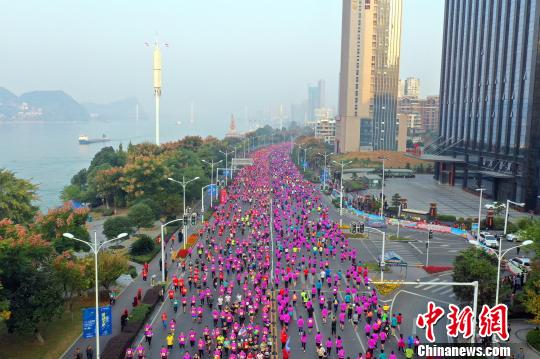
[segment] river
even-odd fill
[[[68,184],[72,176],[81,169],[87,167],[93,157],[102,147],[111,146],[117,147],[121,142],[126,149],[129,142],[138,143],[155,140],[155,129],[153,121],[146,120],[137,122],[104,122],[100,121],[78,122],[0,122],[0,168],[5,168],[15,172],[17,177],[28,179],[39,186],[38,193],[39,199],[36,203],[42,211],[61,204],[60,193],[63,187]],[[207,136],[209,132],[201,129],[195,124],[188,123],[179,125],[172,121],[162,121],[161,132],[161,143],[182,138],[187,135],[194,135]],[[82,133],[92,138],[100,137],[105,133],[112,141],[105,143],[99,143],[88,145],[79,145],[78,138]],[[211,133],[218,138],[224,134]]]

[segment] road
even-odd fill
[[[366,314],[387,303],[390,307],[389,315],[403,313],[403,326],[385,342],[385,352],[397,351],[397,335],[418,335],[421,342],[426,342],[424,331],[415,329],[414,323],[417,314],[425,312],[429,300],[445,307],[450,303],[458,304],[451,288],[429,284],[418,284],[400,288],[390,298],[373,298],[371,284],[358,273],[355,263],[376,262],[382,243],[380,235],[371,235],[366,239],[345,239],[337,225],[339,215],[335,208],[327,205],[328,199],[302,178],[287,156],[284,148],[274,146],[255,154],[255,166],[240,170],[229,188],[229,201],[218,208],[216,215],[205,228],[205,234],[199,243],[201,252],[188,259],[191,264],[185,272],[178,268],[175,274],[186,281],[191,277],[194,283],[185,297],[185,313],[180,303],[177,313],[173,308],[173,302],[167,299],[155,310],[149,320],[153,334],[151,346],[145,342],[144,332],[139,333],[135,345],[145,349],[147,358],[159,358],[169,334],[173,335],[173,343],[168,358],[194,358],[201,348],[204,359],[213,356],[239,358],[240,348],[234,354],[232,349],[253,338],[244,354],[262,353],[263,357],[281,357],[281,336],[287,333],[289,354],[293,358],[316,357],[316,341],[319,337],[323,344],[332,346],[332,357],[337,357],[336,344],[342,343],[345,357],[354,357],[367,351],[372,344],[364,332]],[[410,241],[386,241],[386,249],[397,251],[411,266],[424,264],[426,232],[402,229],[401,236],[410,237]],[[436,233],[430,244],[430,265],[444,265],[450,263],[459,251],[470,246],[463,238]],[[343,319],[343,328],[338,324],[334,336],[330,317],[336,316],[339,324],[349,306],[344,302],[350,298],[352,311],[359,307],[360,318],[358,327],[354,329],[352,320]],[[433,282],[450,281],[451,274],[428,275],[420,269],[412,267],[409,279]],[[439,342],[447,341],[444,319],[434,328]],[[193,346],[179,347],[177,338],[190,336],[191,331],[195,340]],[[222,335],[230,347],[229,356],[216,345]],[[307,301],[312,304],[313,312],[301,299],[301,291],[306,291]],[[399,279],[401,274],[393,270],[384,278]],[[328,282],[328,274],[323,278],[320,271],[325,267],[333,280]],[[377,356],[383,347],[380,338],[374,351]],[[220,273],[224,283],[211,284]],[[215,323],[212,314],[223,300],[224,304],[216,314]],[[304,331],[307,344],[305,353],[301,345]],[[316,283],[321,280],[322,290],[317,294]],[[182,295],[176,290],[173,295],[182,302]],[[168,316],[165,324],[160,320],[164,312]],[[261,350],[263,344],[270,345],[271,350]],[[313,327],[309,329],[308,318],[311,314]],[[171,328],[171,318],[176,320],[175,330]],[[379,273],[369,273],[370,277],[378,279]],[[297,321],[304,320],[302,332]],[[229,293],[231,298],[228,304],[225,292]],[[244,315],[252,309],[253,316]],[[323,248],[320,253],[313,246]]]

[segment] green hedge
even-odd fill
[[[153,252],[156,246],[155,242],[150,236],[146,235],[142,234],[144,235],[140,235],[138,239],[133,242],[130,248],[130,254],[136,256],[138,256],[148,254]]]
[[[537,329],[530,330],[527,334],[527,341],[529,345],[530,345],[537,350],[540,350],[540,329],[536,328]]]
[[[146,318],[150,312],[151,308],[152,307],[148,304],[142,303],[141,304],[134,308],[130,314],[129,316],[129,320],[132,321],[145,321]]]
[[[152,251],[152,252],[142,255],[131,255],[130,257],[132,261],[141,264],[143,264],[147,262],[149,263],[160,251],[161,250],[160,246],[156,245]]]

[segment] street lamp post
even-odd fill
[[[511,250],[532,244],[534,242],[531,240],[526,240],[520,245],[514,246],[508,249],[501,253],[501,243],[499,243],[498,261],[497,272],[496,297],[495,300],[495,305],[497,305],[499,301],[500,278],[500,270],[502,258]]]
[[[165,243],[164,228],[168,225],[176,222],[181,221],[183,222],[183,218],[181,219],[175,219],[170,221],[166,223],[161,224],[161,266],[162,282],[165,282]],[[184,238],[183,242],[185,243],[186,240],[186,236],[184,236]]]
[[[300,154],[302,147],[301,145],[298,145],[297,156],[297,161],[299,167],[300,165]]]
[[[209,184],[201,188],[201,213],[204,213],[204,189],[213,185],[212,183]],[[211,195],[210,198],[210,207],[212,207],[212,197]],[[209,192],[211,192],[210,194],[212,195],[212,191]]]
[[[99,359],[100,357],[99,315],[99,294],[98,271],[98,253],[104,245],[110,242],[126,237],[129,234],[125,233],[121,233],[115,238],[105,241],[102,243],[98,244],[97,233],[98,232],[94,231],[94,245],[88,242],[77,238],[71,233],[63,233],[63,237],[81,242],[89,246],[91,250],[94,254],[95,270],[95,325],[96,347],[96,358]]]
[[[480,192],[479,204],[478,219],[477,238],[478,241],[480,238],[481,217],[482,207],[483,191],[486,189],[484,188],[479,188],[475,190]]]
[[[379,265],[381,269],[380,276],[380,282],[384,281],[384,276],[383,272],[385,265],[384,255],[385,249],[385,245],[386,233],[378,228],[370,227],[365,226],[366,231],[368,229],[379,233],[382,234],[382,239],[383,239],[382,243],[381,254],[381,259]]]
[[[382,177],[381,196],[381,202],[380,213],[380,217],[383,217],[384,211],[384,195],[385,175],[385,160],[389,159],[385,157],[379,157],[379,158],[382,162]]]
[[[186,206],[185,204],[186,200],[185,201],[186,196],[186,192],[185,190],[187,185],[192,182],[199,179],[199,177],[196,177],[192,179],[187,181],[185,180],[185,176],[182,177],[182,182],[181,182],[169,177],[168,180],[175,182],[181,185],[183,190],[183,218],[185,218],[185,214]],[[184,244],[184,248],[185,250],[187,236],[186,235],[186,230],[185,232],[186,224],[184,220],[183,222],[183,231],[184,237],[185,237],[183,242]]]
[[[211,166],[211,183],[214,183],[214,179],[213,175],[214,165],[216,165],[222,162],[222,160],[217,161],[219,162],[214,162],[213,158],[211,161],[212,162],[209,162],[203,159],[202,162],[203,162]],[[212,206],[212,191],[210,194],[210,198],[211,204]],[[217,179],[216,177],[216,181],[217,183]]]
[[[505,219],[504,226],[504,236],[506,236],[507,232],[507,226],[509,214],[509,208],[510,204],[513,204],[517,206],[524,207],[525,205],[525,203],[519,203],[509,200],[507,200],[506,207]]]
[[[398,241],[399,240],[400,224],[400,219],[402,206],[401,202],[398,206],[398,216],[397,220],[398,220],[397,227],[397,231],[396,235]]]
[[[351,161],[343,161],[342,159],[341,163],[334,161],[333,162],[338,165],[341,166],[340,179],[340,226],[342,226],[342,221],[343,201],[343,176],[344,166],[349,164],[353,162]]]
[[[306,159],[307,161],[306,155],[307,157],[307,148],[303,148],[304,152],[304,162],[302,168],[303,166],[303,172],[305,172],[306,166],[307,164]]]
[[[324,176],[324,183],[323,188],[326,189],[327,185],[327,171],[326,173],[327,167],[327,157],[333,154],[331,153],[333,152],[326,152],[323,154],[319,152],[318,154],[324,157],[324,172],[323,170]]]

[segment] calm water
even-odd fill
[[[95,153],[105,146],[114,146],[116,149],[121,142],[126,149],[129,142],[136,143],[155,140],[154,125],[153,121],[142,121],[138,123],[134,122],[113,122],[61,123],[57,122],[37,123],[0,123],[0,168],[6,168],[15,172],[18,177],[28,179],[39,185],[38,194],[40,198],[36,204],[43,210],[61,204],[59,196],[63,187],[68,184],[72,176],[81,169],[88,166]],[[196,135],[207,136],[207,131],[198,130],[196,124],[183,123],[179,126],[174,122],[162,121],[161,132],[161,142],[178,139],[188,135]],[[82,133],[94,138],[106,134],[112,141],[104,144],[78,145],[78,138]],[[221,137],[217,132],[214,136]]]

